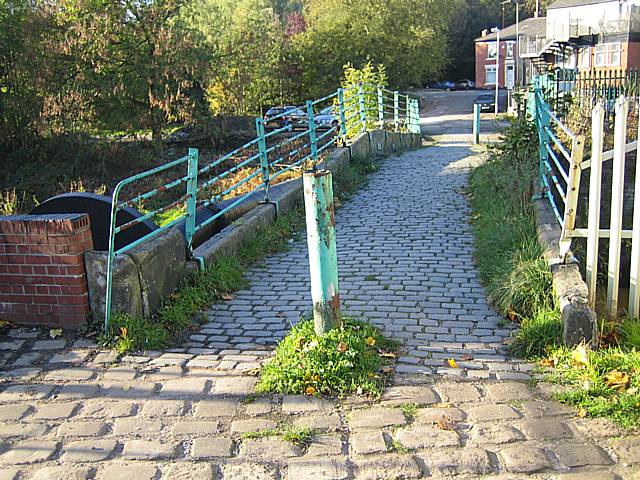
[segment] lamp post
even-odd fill
[[[500,29],[497,27],[493,27],[490,32],[498,34],[496,40],[497,44],[496,55],[496,68],[495,91],[495,106],[494,113],[497,118],[498,112],[498,107],[499,85],[499,78],[500,64],[499,60],[500,54]]]

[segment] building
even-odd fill
[[[538,35],[524,34],[519,38],[523,58],[529,58],[540,70],[561,68],[578,72],[593,72],[613,70],[626,70],[640,67],[640,0],[557,0],[548,7],[546,14],[546,26],[544,38]]]
[[[482,36],[475,40],[475,47],[476,69],[475,80],[477,88],[495,88],[496,78],[499,83],[499,87],[511,89],[515,86],[528,83],[533,73],[533,69],[531,61],[522,57],[519,53],[522,47],[526,49],[531,47],[526,42],[522,43],[522,38],[545,38],[546,18],[530,18],[505,28],[500,31],[500,46],[497,45],[497,33],[483,32]],[[500,69],[499,75],[496,71],[496,63]],[[496,61],[499,53],[499,62]]]

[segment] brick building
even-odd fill
[[[521,57],[518,39],[525,37],[537,37],[544,36],[546,25],[546,18],[532,18],[521,21],[517,27],[515,24],[500,30],[500,46],[497,45],[497,33],[491,33],[484,31],[482,36],[475,40],[475,49],[476,67],[475,80],[477,88],[494,88],[497,76],[500,88],[512,88],[516,85],[526,83],[530,79],[532,70],[531,61]],[[496,62],[498,55],[500,72],[496,73]]]

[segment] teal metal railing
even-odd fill
[[[358,84],[337,91],[320,99],[308,102],[296,110],[256,119],[256,138],[236,149],[210,162],[202,162],[197,149],[190,148],[186,156],[120,181],[113,190],[107,266],[104,329],[108,331],[111,318],[114,264],[117,257],[167,231],[183,221],[188,254],[192,256],[194,235],[260,190],[264,191],[264,201],[269,202],[270,188],[276,179],[295,169],[314,168],[328,151],[360,133],[377,128],[420,133],[418,99],[410,95],[388,90],[378,85]],[[163,218],[164,222],[159,228],[124,246],[120,246],[118,234],[145,221]],[[231,196],[233,200],[201,223],[196,223],[196,211],[199,207],[213,205]],[[121,212],[130,207],[146,212],[140,217],[125,223],[119,221]]]

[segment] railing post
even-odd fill
[[[607,314],[613,319],[617,317],[621,245],[624,183],[626,132],[628,109],[628,101],[622,95],[615,103],[615,116],[612,184],[610,230],[608,266]]]
[[[333,328],[339,326],[341,322],[337,259],[334,207],[331,171],[326,170],[304,172],[303,180],[311,285],[311,290],[313,306],[314,324],[316,334],[321,335],[326,333]]]
[[[258,147],[260,158],[260,163],[265,193],[264,201],[269,202],[270,177],[270,173],[268,157],[266,145],[265,131],[264,120],[261,118],[256,118],[256,130],[258,141]]]
[[[377,94],[378,116],[378,120],[380,125],[380,129],[382,129],[384,125],[384,102],[383,91],[381,87],[377,87]]]
[[[584,142],[584,136],[578,135],[572,141],[571,155],[569,163],[569,169],[564,212],[561,236],[559,243],[559,249],[560,257],[565,260],[570,249],[572,240],[568,233],[575,230],[575,224],[577,209],[578,197],[580,182],[583,156]]]
[[[313,101],[307,101],[306,105],[307,109],[309,131],[310,149],[314,164],[314,168],[317,163],[318,159],[318,153],[317,138],[315,120]]]
[[[545,173],[544,162],[548,160],[548,153],[546,147],[549,141],[549,137],[546,128],[550,128],[550,117],[548,112],[542,104],[544,101],[542,91],[538,90],[535,94],[535,113],[537,121],[539,138],[539,174],[540,190],[545,190],[543,178],[546,174]]]
[[[408,129],[409,129],[411,116],[410,113],[410,99],[409,94],[405,95],[405,110],[406,124]]]
[[[398,130],[399,118],[399,95],[398,91],[394,91],[394,130]]]
[[[605,113],[603,105],[599,101],[592,112],[592,147],[590,171],[588,225],[586,264],[586,282],[588,287],[589,303],[590,307],[595,309],[597,283],[599,236],[601,197],[602,157],[604,141],[604,119]],[[630,303],[631,301],[631,289],[630,291]]]
[[[105,300],[105,315],[103,329],[105,335],[109,334],[109,330],[111,315],[113,280],[113,269],[115,258],[115,238],[116,220],[118,207],[117,203],[119,190],[116,185],[112,198],[109,239],[109,243],[107,256],[106,277]]]
[[[345,110],[344,89],[339,87],[338,92],[339,113],[340,123],[340,128],[343,142],[346,142],[347,133],[346,118]]]
[[[362,132],[367,132],[367,123],[365,105],[364,87],[362,83],[359,84],[358,95],[360,116],[362,127]]]
[[[474,103],[473,122],[473,144],[477,146],[480,142],[479,137],[480,139],[480,105]]]
[[[640,168],[636,167],[635,178],[635,182],[633,216],[632,245],[631,251],[630,272],[629,307],[628,314],[629,318],[640,318]],[[640,124],[637,131],[640,133]]]
[[[197,199],[197,181],[198,167],[199,151],[195,148],[189,148],[188,155],[188,178],[186,187],[187,189],[186,215],[185,224],[185,234],[189,255],[191,255],[193,251],[193,238],[195,233],[196,221]]]

